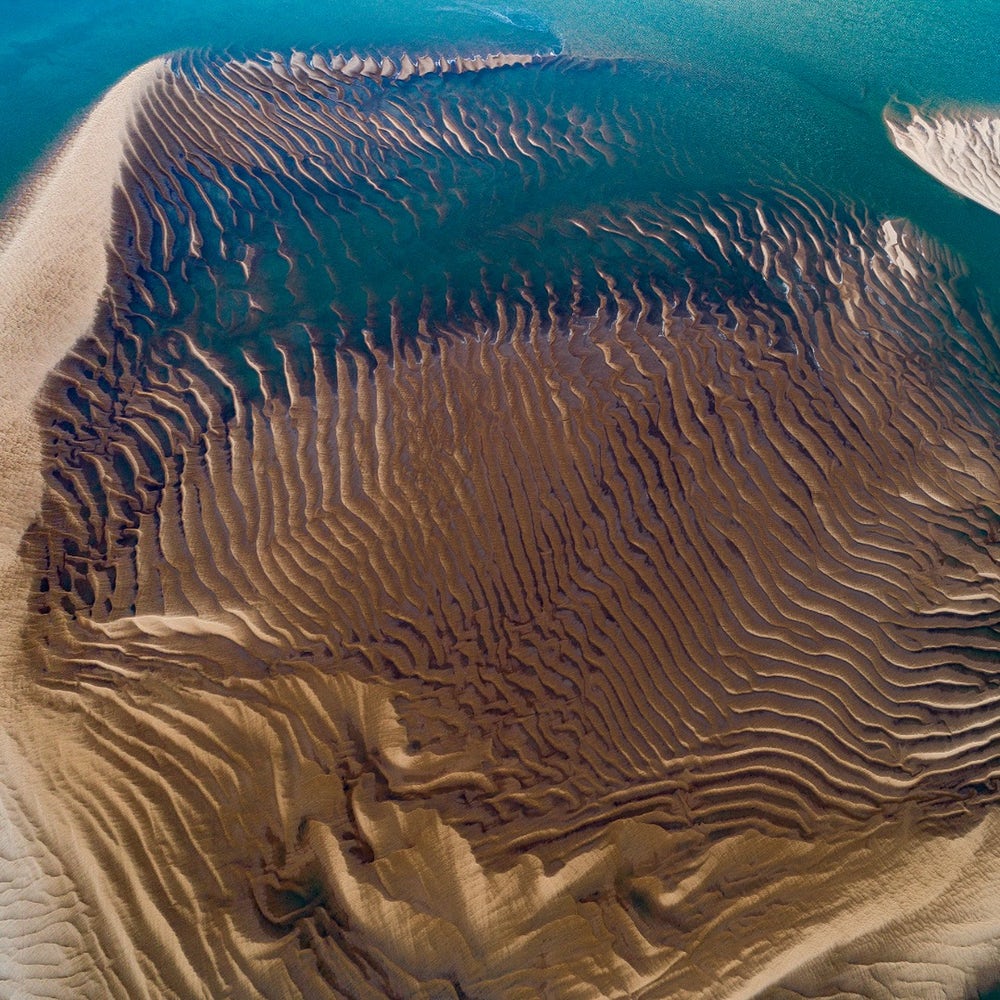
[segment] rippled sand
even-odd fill
[[[459,59],[278,54],[247,61],[188,55],[145,67],[101,103],[41,184],[3,250],[38,293],[0,301],[40,375],[3,374],[4,397],[16,446],[5,526],[19,539],[18,564],[4,563],[9,615],[4,851],[6,968],[28,996],[609,997],[967,996],[997,977],[996,632],[1000,619],[996,326],[965,292],[964,265],[904,220],[878,218],[807,189],[603,198],[595,179],[683,168],[684,157],[647,103],[578,103],[604,66],[539,55]],[[507,208],[522,194],[554,188],[576,199],[554,218]],[[14,250],[40,243],[48,226],[66,234],[54,270]],[[38,304],[59,293],[45,340]],[[420,281],[448,260],[436,292]]]

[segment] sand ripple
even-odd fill
[[[108,286],[97,323],[51,371],[38,410],[46,492],[21,552],[31,575],[19,708],[34,768],[18,828],[46,830],[59,861],[13,837],[8,848],[65,900],[21,924],[20,968],[34,943],[62,936],[63,956],[31,981],[67,997],[88,981],[64,956],[89,953],[108,974],[95,996],[589,997],[894,996],[916,979],[957,997],[987,979],[997,934],[996,777],[1000,695],[995,665],[1000,612],[996,328],[966,293],[963,265],[901,219],[876,219],[803,190],[603,200],[576,186],[576,204],[552,219],[526,213],[508,231],[520,261],[497,283],[487,235],[432,289],[413,276],[441,243],[435,225],[476,216],[493,193],[540,190],[579,170],[592,177],[671,161],[646,107],[577,105],[574,95],[596,68],[553,57],[271,56],[250,61],[177,56],[139,97],[117,188]]]

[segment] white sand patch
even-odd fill
[[[909,121],[897,120],[890,114],[885,114],[885,121],[891,138],[896,147],[934,177],[953,190],[1000,214],[1000,112],[974,111],[940,112],[926,115],[911,108]]]

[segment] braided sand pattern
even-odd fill
[[[230,255],[226,232],[260,193],[239,170],[267,172],[301,214],[342,210],[350,197],[398,213],[397,177],[438,177],[427,163],[478,157],[552,171],[578,158],[611,161],[637,122],[524,108],[499,96],[480,104],[398,87],[459,68],[543,72],[527,58],[450,62],[302,57],[243,62],[181,59],[143,96],[118,198],[112,281],[100,322],[53,371],[39,409],[47,493],[22,552],[32,570],[23,745],[39,771],[27,810],[75,862],[61,929],[106,972],[104,980],[39,971],[37,996],[615,997],[866,996],[962,996],[988,977],[996,928],[996,631],[1000,618],[996,330],[961,294],[962,266],[901,221],[877,221],[802,193],[583,209],[546,238],[582,231],[639,270],[575,275],[576,298],[523,284],[465,289],[443,325],[394,315],[388,344],[362,332],[329,351],[321,329],[305,324],[305,350],[273,337],[278,363],[265,368],[252,342],[206,342],[197,323],[196,263]]]

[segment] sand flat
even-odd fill
[[[24,568],[17,555],[22,535],[37,514],[42,496],[41,453],[33,403],[49,371],[91,326],[107,281],[106,246],[111,237],[113,192],[119,178],[134,110],[149,84],[160,76],[167,62],[159,58],[140,67],[106,93],[9,212],[5,231],[0,239],[0,350],[5,362],[0,368],[0,437],[4,444],[0,483],[0,625],[5,639],[0,644],[0,704],[6,709],[0,744],[7,785],[0,789],[0,879],[7,888],[3,911],[2,977],[24,984],[31,974],[18,957],[24,941],[51,932],[46,927],[53,921],[63,929],[50,944],[50,960],[57,954],[58,980],[66,991],[81,996],[97,995],[106,987],[93,960],[95,949],[77,892],[67,893],[66,858],[74,852],[61,842],[57,856],[38,841],[39,816],[53,817],[53,802],[39,808],[35,792],[41,789],[30,760],[12,740],[24,723],[11,718],[16,659],[22,655],[18,638],[24,616]]]
[[[960,304],[967,271],[905,219],[875,217],[805,189],[731,194],[612,199],[593,176],[631,178],[679,156],[644,105],[605,101],[603,68],[558,60],[502,72],[494,88],[464,79],[383,79],[375,57],[231,61],[181,53],[117,118],[122,169],[105,177],[116,207],[104,236],[84,210],[76,229],[110,241],[106,277],[81,236],[70,260],[94,266],[73,285],[33,249],[32,288],[49,284],[52,316],[25,292],[22,355],[39,373],[7,388],[13,418],[33,409],[41,436],[20,441],[28,520],[35,452],[44,454],[41,511],[21,546],[24,616],[8,615],[23,708],[8,714],[15,795],[0,794],[0,883],[31,887],[12,895],[13,960],[29,968],[37,941],[63,948],[31,981],[41,995],[145,996],[499,996],[795,997],[909,995],[914,978],[957,997],[994,971],[998,704],[990,629],[1000,628],[997,389],[982,317]],[[501,220],[501,289],[477,261],[438,287],[434,277]],[[519,186],[565,197],[551,220],[511,195],[509,216],[496,203]],[[76,215],[57,198],[39,216],[59,252]],[[546,242],[561,273],[540,285],[520,261]],[[411,65],[442,76],[470,64],[424,56]],[[31,349],[50,321],[79,340]]]

